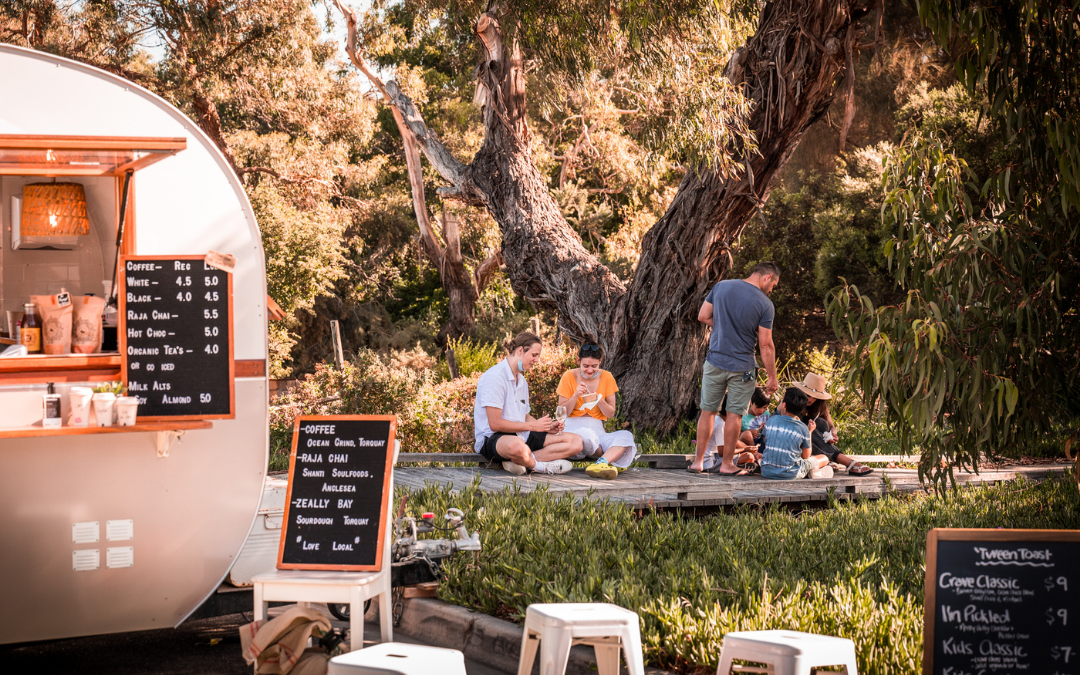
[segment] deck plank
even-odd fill
[[[680,469],[631,468],[612,481],[589,478],[580,468],[563,475],[530,474],[515,476],[499,469],[478,466],[440,467],[397,466],[394,473],[397,484],[412,489],[435,485],[461,490],[471,487],[478,476],[481,491],[519,490],[526,494],[543,488],[553,495],[569,494],[579,498],[609,499],[636,507],[652,505],[659,508],[826,501],[832,488],[834,499],[879,498],[891,490],[907,493],[923,490],[916,469],[878,469],[867,477],[838,476],[828,479],[789,481],[773,481],[760,476],[730,477],[708,474],[692,474]],[[1031,466],[1012,466],[985,470],[979,474],[958,471],[956,478],[960,485],[976,485],[1015,480],[1022,476],[1036,481],[1054,473],[1064,473],[1067,469],[1064,464]]]

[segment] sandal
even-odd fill
[[[864,465],[858,462],[854,462],[848,466],[847,473],[851,476],[865,476],[874,472],[873,468]]]
[[[735,472],[723,472],[719,471],[719,465],[717,465],[707,470],[707,473],[714,474],[712,475],[742,477],[750,475],[752,472],[747,468],[741,468]],[[743,467],[747,467],[747,465],[743,465]]]

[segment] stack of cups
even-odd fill
[[[136,421],[138,404],[138,397],[132,396],[123,396],[116,399],[116,407],[118,423],[119,426],[134,426]]]
[[[69,391],[69,400],[70,406],[69,425],[77,427],[86,427],[89,423],[90,407],[93,394],[93,390],[88,387],[72,387]]]
[[[94,394],[92,400],[98,427],[108,427],[114,424],[116,395],[110,392],[100,392]]]

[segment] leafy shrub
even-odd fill
[[[821,348],[813,348],[807,343],[790,349],[786,360],[778,364],[778,378],[781,388],[774,397],[776,403],[782,398],[783,392],[790,383],[803,381],[807,373],[813,372],[822,376],[829,382],[828,392],[833,396],[829,403],[830,415],[838,425],[846,423],[856,418],[866,418],[868,412],[864,405],[859,391],[846,384],[844,364],[828,350]],[[765,378],[761,377],[761,386],[764,386]]]
[[[474,341],[465,335],[455,340],[450,340],[448,346],[453,350],[460,376],[467,377],[477,372],[482,373],[497,363],[503,356],[502,350],[498,344],[493,342],[487,343],[478,340]],[[438,366],[438,371],[441,379],[450,379],[449,367],[444,359]]]
[[[318,364],[314,373],[307,375],[291,391],[274,399],[270,410],[271,470],[287,469],[295,416],[301,415],[362,414],[398,414],[409,407],[429,378],[407,368],[396,368],[383,363],[375,352],[360,349],[354,360],[345,364],[341,371],[332,365]],[[404,445],[408,433],[399,423],[399,434]]]
[[[733,514],[694,519],[664,512],[636,512],[623,504],[509,489],[497,492],[431,486],[410,492],[410,509],[440,513],[450,506],[462,508],[481,533],[483,552],[452,557],[446,565],[447,578],[439,589],[443,600],[520,622],[529,604],[541,602],[611,602],[640,613],[646,660],[653,665],[688,672],[714,672],[724,633],[734,630],[790,629],[848,637],[856,642],[859,672],[874,675],[920,672],[921,664],[923,583],[926,534],[933,527],[1077,529],[1080,525],[1080,494],[1067,478],[1056,478],[1039,483],[1023,482],[958,490],[945,499],[924,494],[838,504],[825,510],[795,514],[772,505],[762,510],[744,506]]]
[[[272,402],[270,417],[271,452],[270,470],[282,470],[288,467],[294,418],[299,415],[323,415],[392,414],[398,417],[398,436],[404,452],[459,452],[472,450],[473,444],[473,411],[476,387],[481,371],[452,380],[437,381],[430,370],[416,371],[397,362],[409,358],[409,353],[398,353],[384,358],[372,350],[360,349],[355,358],[340,370],[330,365],[318,364],[314,372],[304,377],[295,388]],[[533,415],[539,417],[553,412],[557,404],[556,386],[565,370],[576,365],[573,352],[560,344],[545,347],[539,361],[528,375]],[[483,348],[479,347],[468,357],[475,367],[482,365]]]

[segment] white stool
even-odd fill
[[[384,643],[367,648],[340,655],[330,660],[327,675],[429,675],[437,673],[441,675],[466,675],[463,655],[460,651],[419,645],[399,643]]]
[[[636,613],[611,604],[601,603],[562,603],[558,604],[532,604],[527,609],[519,664],[518,675],[530,675],[538,647],[540,648],[540,675],[560,675],[565,672],[571,647],[575,644],[592,645],[595,650],[599,675],[617,675],[619,668],[619,649],[624,649],[630,675],[644,675],[639,619]]]
[[[844,665],[846,675],[857,675],[856,660],[854,643],[848,639],[784,630],[733,632],[726,634],[723,640],[717,675],[730,675],[734,659],[768,664],[765,670],[736,666],[737,671],[765,673],[772,675],[811,675],[812,667]]]
[[[350,604],[350,650],[354,651],[363,648],[364,601],[378,596],[381,637],[381,643],[392,642],[391,563],[393,522],[389,519],[385,526],[386,532],[380,572],[342,572],[311,570],[277,570],[253,576],[254,613],[256,622],[267,619],[268,602],[295,602],[303,606],[316,602]],[[389,485],[393,485],[393,474]]]

